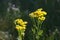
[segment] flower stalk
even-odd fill
[[[38,9],[35,11],[29,14],[29,15],[31,18],[32,19],[33,17],[33,26],[32,31],[34,35],[33,36],[35,35],[36,36],[32,39],[37,40],[40,40],[40,36],[42,36],[43,32],[43,30],[41,28],[42,24],[45,19],[45,15],[46,15],[48,14],[44,11],[41,11],[44,9],[41,8],[39,9]],[[34,39],[34,38],[35,38],[36,39]]]
[[[18,36],[19,34],[18,39],[19,40],[23,40],[24,38],[25,31],[27,22],[22,20],[23,19],[16,19],[14,22],[17,30],[18,32]]]

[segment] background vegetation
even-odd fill
[[[30,21],[29,20],[30,20],[29,17],[27,16],[30,12],[35,11],[36,9],[38,9],[38,8],[43,8],[48,13],[45,21],[43,22],[42,28],[44,30],[44,33],[43,36],[41,37],[41,40],[43,40],[46,39],[49,40],[50,37],[50,40],[52,40],[53,37],[54,37],[54,40],[60,40],[60,0],[0,0],[0,29],[1,31],[6,31],[9,32],[9,34],[12,34],[13,35],[13,39],[16,40],[17,37],[18,35],[17,31],[16,30],[14,25],[13,22],[16,18],[20,18],[21,17],[21,15],[24,15],[22,16],[23,19],[29,21],[29,24],[30,24]],[[31,25],[28,25],[25,33],[26,35],[25,35],[25,40],[28,40],[33,37],[31,37],[32,34],[31,34],[31,30],[30,29],[31,29]],[[12,7],[19,8],[20,11],[19,12],[18,11],[16,12],[14,10],[12,10]],[[15,6],[13,6],[14,4]],[[8,8],[10,9],[8,10]],[[48,39],[47,37],[49,37]],[[17,16],[17,15],[19,15]],[[29,32],[27,33],[27,32]],[[28,37],[28,36],[30,36]],[[43,39],[43,38],[45,38]],[[23,14],[22,14],[23,13]],[[21,15],[20,15],[21,14]]]

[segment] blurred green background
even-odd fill
[[[45,38],[46,39],[49,36],[51,37],[52,36],[52,33],[55,33],[56,32],[56,35],[54,35],[54,40],[60,40],[60,0],[0,0],[0,29],[1,31],[6,31],[13,35],[14,39],[15,40],[15,39],[18,36],[17,30],[15,29],[15,26],[13,22],[16,18],[20,18],[20,17],[23,18],[24,20],[27,20],[30,23],[27,25],[27,28],[25,34],[27,34],[25,35],[25,40],[28,40],[33,37],[31,37],[32,34],[31,34],[31,23],[29,17],[27,16],[29,13],[35,11],[36,9],[38,9],[38,8],[43,8],[43,10],[47,12],[46,20],[43,22],[42,29],[44,30],[43,36],[42,37],[41,40],[45,40],[43,38]],[[14,10],[12,10],[12,6],[13,8],[19,8],[20,11],[18,12],[18,11],[14,11]],[[21,17],[21,15],[23,16]],[[49,38],[47,39],[48,40]],[[27,32],[29,32],[27,33]],[[28,36],[30,36],[28,37]],[[57,29],[57,30],[56,29]],[[46,37],[46,38],[45,38]]]

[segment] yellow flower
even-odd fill
[[[29,23],[25,21],[24,24],[25,24]]]
[[[23,19],[16,19],[14,23],[17,24],[15,23],[22,25],[27,24],[27,22],[22,20]]]
[[[36,10],[41,11],[44,9],[40,8]]]
[[[16,24],[16,23],[20,24],[22,21],[23,23],[22,19],[17,19],[13,22]]]
[[[41,11],[44,9],[41,8],[39,9],[36,10],[36,11],[29,14],[30,17],[37,17],[37,18],[48,14],[44,11]]]
[[[38,19],[42,21],[46,20],[45,19],[45,17],[39,17]]]
[[[19,24],[23,23],[23,21],[24,20],[20,19],[18,20],[17,21],[18,25]]]
[[[22,27],[26,27],[26,25],[22,25]]]
[[[34,15],[36,15],[36,17],[44,16],[45,15],[41,12],[34,12]]]
[[[16,24],[16,29],[19,30],[21,26],[17,25]]]
[[[41,8],[39,9],[38,10],[34,12],[38,17],[41,16],[47,15],[48,14],[44,11],[41,11],[44,9]]]
[[[28,22],[24,21],[19,24],[22,26],[28,24],[26,23]]]
[[[33,13],[30,13],[29,16],[32,17],[36,17],[36,15],[34,15],[34,11]]]
[[[22,20],[23,19],[17,19],[13,22],[16,24],[16,29],[19,30],[25,30],[26,28],[26,26],[27,22]],[[20,25],[17,25],[18,24]]]
[[[21,27],[23,26],[16,25],[16,29],[19,30],[25,30],[27,28],[25,27]]]
[[[43,11],[41,12],[45,15],[47,15],[47,12]]]

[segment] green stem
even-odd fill
[[[36,40],[35,36],[36,38],[36,30],[37,28],[36,23],[34,18],[32,18],[33,22],[33,27],[35,28],[35,32],[33,36],[33,40]]]
[[[34,26],[35,25],[36,25],[35,19],[33,18],[32,18]]]
[[[40,30],[43,22],[43,21],[39,21],[40,24],[39,25]]]
[[[22,38],[23,37],[19,36],[19,40],[22,40]]]
[[[19,38],[18,36],[19,40],[22,40],[22,37],[21,30],[18,30],[18,32]]]
[[[40,38],[38,34],[38,33],[41,29],[41,28],[43,21],[37,20],[37,28],[38,26],[37,32],[37,36],[36,40],[41,40],[38,38]]]
[[[39,30],[39,23],[40,23],[38,19],[37,22],[38,20],[37,25]]]

